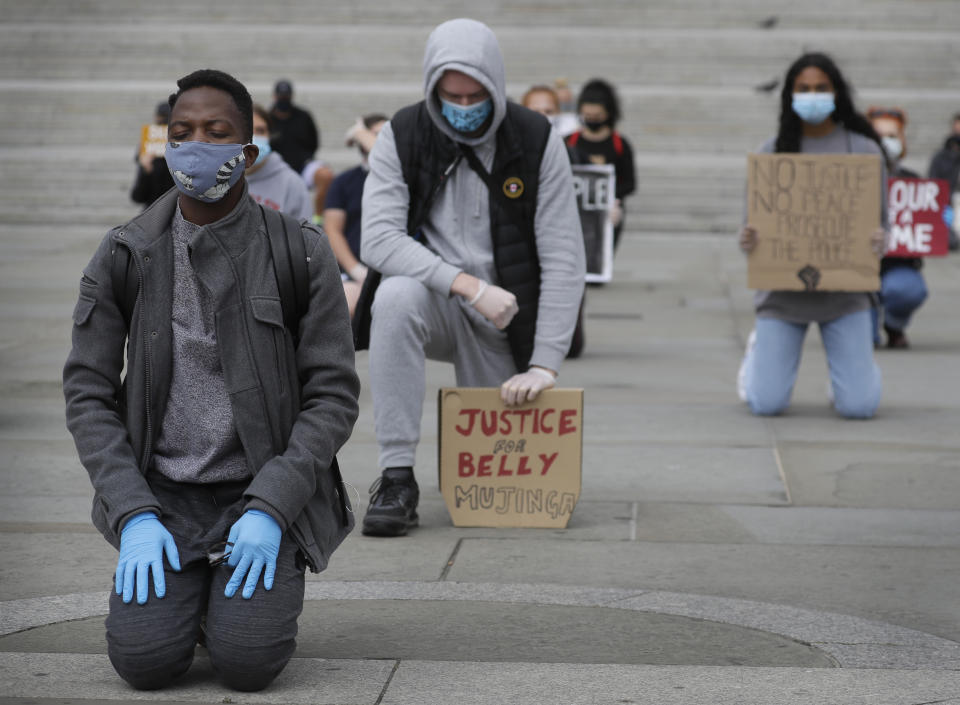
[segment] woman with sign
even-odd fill
[[[869,292],[815,291],[757,291],[755,298],[756,320],[738,376],[738,393],[755,415],[779,415],[789,404],[798,371],[805,334],[810,322],[819,324],[829,367],[831,401],[839,414],[848,418],[871,418],[879,404],[882,388],[880,371],[873,358],[871,310],[874,296]],[[855,110],[848,85],[833,61],[826,55],[811,52],[796,59],[787,72],[782,91],[778,134],[757,150],[763,153],[834,153],[883,155],[878,136],[866,118]],[[748,221],[740,232],[739,245],[748,255],[756,248],[761,237]],[[871,243],[878,258],[883,254],[885,231],[881,229],[874,233]],[[881,222],[886,223],[885,207],[881,208]],[[878,187],[885,191],[885,172]]]

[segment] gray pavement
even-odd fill
[[[64,427],[60,384],[79,272],[107,228],[136,212],[127,201],[134,129],[176,77],[196,66],[178,51],[176,23],[194,3],[102,0],[79,4],[0,2],[0,460],[0,703],[323,703],[331,705],[629,703],[960,703],[960,309],[960,257],[931,260],[924,270],[932,293],[910,330],[913,350],[876,353],[884,376],[884,400],[875,420],[840,420],[827,404],[825,362],[817,331],[810,329],[792,408],[778,419],[755,419],[735,398],[734,379],[753,316],[743,260],[734,244],[744,154],[774,126],[774,98],[753,93],[751,85],[780,72],[801,44],[817,41],[846,60],[863,100],[902,100],[917,117],[908,134],[920,169],[955,107],[958,14],[947,0],[812,2],[582,2],[474,4],[416,2],[390,7],[364,0],[349,4],[233,1],[230,13],[208,10],[204,20],[254,39],[261,22],[268,51],[262,56],[225,46],[225,60],[264,100],[273,80],[287,69],[322,122],[329,157],[339,169],[353,157],[337,144],[342,122],[381,98],[389,109],[415,97],[421,40],[434,22],[469,11],[501,30],[514,92],[557,74],[586,80],[581,62],[609,71],[622,85],[641,184],[611,284],[588,290],[586,354],[562,368],[562,385],[585,388],[584,491],[566,530],[462,529],[452,526],[436,485],[436,388],[454,382],[450,368],[430,363],[419,460],[423,526],[400,540],[349,537],[324,574],[309,577],[297,654],[277,682],[263,694],[230,693],[215,685],[203,650],[186,678],[161,693],[135,693],[117,678],[104,654],[103,621],[116,555],[89,523],[91,489]],[[340,455],[345,476],[363,498],[377,471],[365,352],[357,361],[365,385],[355,434]],[[611,39],[606,52],[565,50],[582,33]],[[282,62],[285,36],[322,47],[311,55],[299,46]],[[757,31],[755,22],[775,13],[783,25],[774,34]],[[897,71],[875,61],[896,38]],[[137,43],[130,28],[141,24],[149,40]],[[196,59],[215,61],[211,46],[201,46]],[[930,70],[931,51],[944,59]]]

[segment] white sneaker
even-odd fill
[[[746,389],[745,385],[746,381],[746,365],[748,357],[755,346],[756,342],[756,331],[752,330],[748,337],[743,358],[738,372],[737,381],[737,393],[740,401],[745,402],[747,401]]]

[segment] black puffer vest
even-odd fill
[[[490,183],[489,210],[497,284],[517,296],[519,311],[506,330],[518,371],[526,371],[533,352],[540,290],[540,268],[535,236],[535,220],[540,166],[550,132],[549,122],[543,116],[509,102],[506,114],[496,134],[496,149]],[[424,101],[399,110],[391,122],[404,178],[409,190],[408,232],[414,234],[422,223],[448,168],[460,154],[457,144],[435,126]]]

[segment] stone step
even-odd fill
[[[745,30],[508,26],[496,28],[511,81],[526,85],[564,75],[577,83],[599,74],[619,85],[726,85],[751,86],[780,76],[792,60],[806,49],[821,49],[832,53],[856,87],[910,88],[917,85],[960,87],[956,66],[960,60],[960,43],[955,41],[956,30],[911,32],[828,30]],[[207,38],[223,31],[219,26],[154,24],[147,33],[133,33],[123,24],[90,24],[78,29],[58,24],[0,24],[0,79],[54,78],[63,79],[173,80],[199,66],[222,67],[247,82],[272,82],[283,75],[297,82],[335,79],[341,81],[420,82],[423,46],[430,27],[356,26],[238,25],[230,31],[232,42],[211,43]]]
[[[150,118],[154,106],[171,90],[166,81],[112,85],[108,82],[39,81],[31,84],[0,82],[0,100],[5,118],[0,124],[0,145],[35,146],[128,145],[131,155],[138,141],[140,126]],[[626,87],[621,94],[624,118],[619,127],[637,153],[656,152],[742,154],[756,148],[776,131],[779,97],[738,88],[679,88],[667,86]],[[299,90],[297,102],[312,112],[322,133],[321,156],[342,146],[342,135],[359,114],[377,111],[389,114],[420,97],[414,84],[400,84],[385,92],[382,85],[304,84]],[[956,110],[956,92],[945,90],[921,90],[913,91],[863,90],[858,95],[858,107],[864,111],[869,104],[901,105],[909,112],[907,142],[910,153],[922,156],[925,163],[942,144],[950,115]],[[249,86],[256,100],[270,101],[269,85],[255,81]],[[527,86],[510,83],[511,94],[519,95]]]
[[[66,3],[56,0],[5,3],[4,20],[8,22],[122,22],[140,26],[148,22],[168,22],[173,18],[189,18],[189,22],[246,23],[271,24],[280,21],[319,28],[331,24],[376,24],[433,26],[451,17],[470,16],[492,24],[528,26],[543,25],[621,27],[750,27],[767,18],[777,16],[780,26],[819,29],[843,26],[859,29],[938,29],[947,25],[956,27],[959,21],[954,0],[915,0],[906,4],[900,0],[809,0],[801,4],[788,0],[741,0],[736,3],[719,3],[714,0],[656,0],[639,3],[634,0],[605,0],[601,5],[574,0],[553,0],[549,3],[520,0],[495,0],[481,4],[455,0],[438,0],[434,2],[384,3],[378,0],[357,0],[347,3],[276,0],[267,4],[257,0],[234,0],[230,3],[198,5],[190,0],[168,0],[160,4],[151,0],[100,0],[94,3]]]

